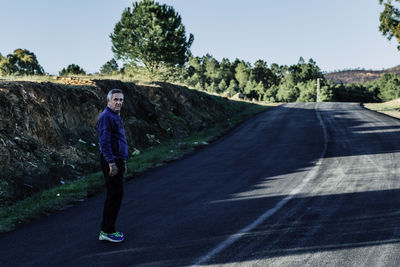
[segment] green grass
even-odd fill
[[[171,120],[178,124],[179,124],[183,127],[186,128],[186,123],[184,119],[183,118],[176,115],[172,113],[169,115]]]
[[[97,172],[83,177],[75,181],[71,181],[57,187],[37,193],[30,197],[6,208],[0,209],[0,233],[10,231],[14,229],[20,225],[50,214],[56,211],[62,210],[76,203],[83,201],[87,198],[103,191],[103,176],[101,172]],[[127,163],[128,173],[125,180],[131,179],[147,170],[157,167],[179,158],[214,140],[248,118],[266,109],[267,106],[260,105],[243,102],[238,102],[230,107],[234,115],[231,119],[215,124],[213,128],[194,133],[183,139],[173,140],[151,147],[137,155],[131,157]],[[179,121],[179,118],[175,118]]]

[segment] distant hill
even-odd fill
[[[379,71],[369,70],[346,70],[328,73],[324,74],[324,78],[332,80],[337,83],[360,83],[374,80],[380,78],[382,74],[387,73],[394,73],[398,75],[400,75],[400,65],[395,67]]]

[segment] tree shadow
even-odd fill
[[[322,130],[313,110],[308,108],[298,108],[294,105],[289,107],[280,107],[279,114],[272,114],[270,118],[263,118],[255,123],[249,122],[227,137],[237,141],[227,142],[223,139],[205,150],[177,164],[180,171],[169,173],[169,167],[161,169],[159,175],[174,177],[174,192],[179,192],[179,196],[170,197],[165,190],[154,192],[159,198],[157,205],[166,211],[157,225],[163,229],[165,233],[173,233],[178,224],[179,232],[172,240],[165,236],[165,246],[142,250],[137,263],[160,263],[168,265],[190,265],[201,255],[207,254],[214,246],[237,234],[239,230],[255,221],[264,212],[272,209],[288,196],[284,186],[289,180],[291,186],[299,186],[299,177],[303,176],[317,163],[324,145]],[[250,260],[259,260],[282,256],[399,243],[399,233],[400,213],[395,209],[400,205],[399,189],[345,193],[334,193],[312,196],[297,196],[290,201],[273,216],[259,226],[244,234],[238,245],[233,244],[212,257],[211,263],[220,264],[227,264]],[[394,154],[394,162],[400,149],[399,122],[393,119],[385,120],[385,125],[375,126],[380,123],[373,117],[369,118],[353,116],[361,107],[347,104],[343,110],[324,108],[319,110],[328,133],[328,139],[326,159],[353,157],[366,155]],[[292,117],[284,125],[273,124],[274,120],[282,119],[288,111]],[[258,146],[246,149],[247,140],[258,140]],[[186,182],[193,186],[191,190],[183,189]],[[170,213],[169,205],[175,207],[174,212]],[[276,183],[282,183],[283,187],[276,187]],[[242,133],[242,129],[247,129],[247,134]],[[208,192],[199,196],[198,192]],[[129,255],[126,262],[131,262]],[[271,125],[277,128],[271,130]],[[145,225],[151,224],[148,220]],[[187,172],[181,173],[186,168]]]
[[[218,264],[233,263],[256,260],[265,260],[277,257],[344,250],[356,248],[375,247],[384,245],[400,243],[400,213],[397,208],[400,204],[399,190],[395,190],[387,190],[306,197],[300,197],[293,200],[284,207],[272,218],[244,235],[239,243],[247,245],[245,246],[234,244],[214,257],[210,262]],[[257,204],[270,201],[271,200],[266,199]]]
[[[125,231],[128,237],[125,243],[115,245],[96,242],[95,238],[87,238],[88,233],[97,234],[104,196],[95,196],[92,200],[6,235],[0,237],[1,255],[13,255],[16,248],[26,253],[8,261],[11,256],[3,257],[6,265],[25,265],[31,258],[36,258],[35,264],[86,266],[113,263],[123,266],[145,265],[150,266],[190,266],[227,239],[232,238],[267,212],[284,203],[274,214],[242,233],[237,241],[229,245],[211,258],[210,262],[216,264],[230,264],[254,260],[264,260],[282,256],[345,250],[351,248],[380,246],[386,244],[398,244],[400,239],[399,183],[387,184],[386,177],[374,177],[382,180],[382,184],[365,190],[359,187],[337,190],[313,192],[313,186],[320,185],[333,177],[325,168],[324,161],[337,160],[347,161],[349,156],[356,159],[350,163],[356,163],[358,156],[372,156],[371,161],[380,160],[380,155],[391,155],[387,175],[395,175],[400,148],[400,123],[393,119],[378,120],[367,111],[360,111],[361,107],[349,104],[323,103],[318,109],[328,134],[328,143],[324,138],[323,130],[314,109],[314,103],[284,105],[274,108],[249,120],[221,139],[185,158],[149,172],[126,183],[124,199],[117,225]],[[304,178],[315,168],[321,168],[306,186],[302,186]],[[64,243],[57,242],[57,235],[67,232]],[[320,157],[325,145],[328,149],[321,164]],[[31,235],[35,232],[42,232],[46,228],[46,236]],[[295,193],[296,188],[304,189]],[[358,112],[368,112],[365,116]],[[360,179],[359,183],[369,183]]]

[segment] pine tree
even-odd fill
[[[215,83],[215,82],[210,83],[212,84],[207,84],[206,89],[208,92],[216,93],[218,91],[218,87]]]
[[[218,86],[219,92],[223,92],[226,91],[227,87],[228,88],[226,83],[224,79],[222,80],[221,81]]]
[[[59,73],[60,76],[75,75],[84,75],[87,73],[78,65],[75,64],[71,64],[66,67],[68,68],[63,68]]]
[[[254,80],[248,80],[244,89],[244,92],[247,98],[252,99],[258,98],[258,95],[256,90],[257,84]]]
[[[195,85],[195,89],[200,90],[204,90],[204,89],[201,83],[199,82]]]
[[[203,62],[205,69],[205,75],[207,82],[211,83],[213,82],[217,84],[219,84],[222,78],[222,74],[220,68],[219,62],[209,54],[205,54],[207,55],[203,57]]]
[[[115,59],[111,59],[111,60],[105,63],[100,69],[100,73],[104,75],[110,75],[114,72],[118,71],[118,64],[116,60]]]
[[[239,92],[239,88],[237,83],[233,78],[230,82],[230,84],[227,90],[228,90],[229,94],[232,96],[237,93]]]
[[[263,82],[260,81],[257,85],[255,89],[256,92],[258,96],[258,100],[261,101],[263,96],[265,92],[265,88]]]
[[[144,65],[149,72],[153,74],[163,66],[171,67],[169,66],[183,65],[188,59],[190,55],[190,47],[194,38],[191,33],[187,40],[185,32],[185,28],[182,23],[180,15],[175,11],[173,7],[166,5],[161,5],[153,0],[141,0],[143,1],[133,3],[132,9],[127,8],[123,11],[121,19],[115,26],[114,30],[110,37],[112,41],[112,49],[117,59],[122,59],[125,61],[132,61]]]
[[[244,90],[249,79],[250,73],[248,64],[247,64],[243,61],[239,63],[235,69],[235,77],[239,84],[239,88],[243,90]]]

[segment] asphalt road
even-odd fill
[[[118,220],[118,229],[126,234],[127,240],[119,245],[97,241],[104,195],[94,197],[83,203],[25,226],[13,232],[0,236],[1,266],[189,266],[197,265],[256,266],[400,266],[400,121],[362,108],[356,104],[334,103],[304,103],[285,105],[271,109],[246,122],[223,138],[192,155],[147,173],[125,184],[125,195]]]

